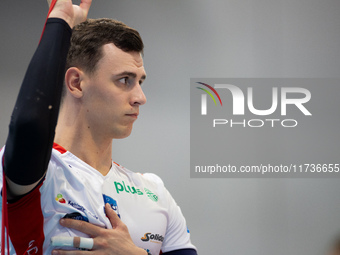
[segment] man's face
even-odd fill
[[[85,75],[83,83],[83,104],[85,108],[88,128],[92,128],[95,134],[103,138],[123,138],[130,135],[134,121],[136,120],[139,113],[139,107],[146,102],[146,98],[142,90],[141,85],[146,76],[143,64],[143,60],[139,52],[124,52],[111,43],[103,46],[102,57],[97,64],[95,72],[90,75]]]

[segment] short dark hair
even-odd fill
[[[118,48],[126,52],[138,52],[143,54],[144,45],[140,35],[135,29],[131,28],[122,22],[116,20],[105,18],[99,19],[89,19],[82,23],[74,27],[71,39],[71,45],[68,53],[66,65],[66,70],[71,67],[78,67],[92,74],[95,71],[97,63],[102,58],[102,46],[109,43],[113,43]]]

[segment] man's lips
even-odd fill
[[[126,115],[131,117],[136,118],[138,117],[138,113],[133,113],[131,114],[126,114]]]

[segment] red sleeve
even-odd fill
[[[13,203],[9,203],[8,206],[9,234],[13,245],[18,255],[19,254],[33,254],[42,255],[43,253],[44,234],[43,229],[43,225],[44,221],[41,207],[40,192],[40,188],[43,183],[43,181],[29,193],[17,201]],[[31,252],[27,251],[31,250]]]

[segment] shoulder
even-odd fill
[[[144,176],[142,177],[145,179],[149,181],[154,183],[159,186],[163,186],[164,188],[164,183],[161,178],[157,175],[153,173],[145,173],[140,175]]]
[[[140,182],[144,184],[146,183],[162,187],[164,187],[164,183],[161,178],[157,175],[153,173],[144,173],[136,172],[132,171],[125,167],[115,162],[112,163],[114,163],[114,167],[124,174],[129,176],[136,182]]]
[[[124,175],[128,176],[128,179],[132,182],[130,183],[134,185],[140,189],[150,197],[151,196],[166,203],[169,199],[170,195],[168,191],[165,187],[163,180],[157,175],[153,173],[145,173],[133,172],[123,166],[116,163],[115,162],[115,167]]]

